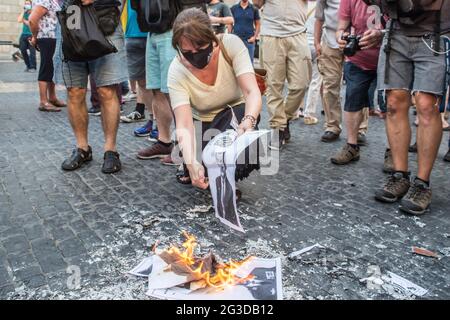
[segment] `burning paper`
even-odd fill
[[[211,193],[215,209],[216,216],[221,222],[238,231],[245,232],[241,225],[236,203],[236,189],[235,178],[236,162],[239,156],[246,148],[263,135],[268,133],[268,130],[264,130],[247,132],[238,137],[236,130],[228,130],[213,138],[207,145],[203,152],[203,162],[207,168]]]
[[[167,250],[157,250],[153,258],[152,270],[149,276],[148,295],[159,298],[170,299],[282,299],[281,280],[281,261],[277,259],[259,259],[251,257],[239,262],[235,261],[224,263],[219,263],[211,252],[203,257],[195,257],[194,252],[196,245],[196,239],[191,235],[185,233],[186,240],[182,245],[184,249],[179,249],[173,246]]]

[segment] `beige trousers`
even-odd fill
[[[330,131],[339,135],[341,131],[342,115],[342,111],[340,99],[341,84],[342,78],[344,57],[342,52],[338,49],[334,49],[328,46],[322,41],[322,53],[318,58],[318,67],[323,79],[323,93],[322,97],[323,101],[323,106],[325,114],[325,123],[324,127],[325,131]]]
[[[296,112],[304,97],[310,83],[312,70],[311,55],[307,42],[306,33],[296,35],[284,38],[280,38],[267,36],[262,36],[262,49],[264,53],[263,66],[268,71],[268,80],[267,78],[268,89],[266,95],[269,114],[270,128],[284,129],[289,121],[294,117]],[[287,97],[284,97],[284,89],[287,80]]]

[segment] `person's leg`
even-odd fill
[[[166,94],[158,90],[153,90],[153,105],[155,116],[158,120],[158,134],[159,132],[158,140],[165,143],[171,143],[170,124],[171,126],[173,116],[171,108],[168,100]]]
[[[255,47],[255,43],[250,43],[246,41],[245,42],[245,43],[249,52],[250,57],[252,64],[254,63]]]
[[[150,115],[150,120],[154,119],[153,118],[153,111],[152,107],[153,101],[153,95],[152,90],[147,89],[146,86],[146,81],[147,80],[144,79],[136,81],[138,93],[139,95],[139,101],[140,101],[146,106],[148,111]]]
[[[283,130],[286,126],[287,120],[285,111],[283,91],[286,78],[286,65],[287,49],[284,39],[264,36],[263,44],[264,58],[264,67],[267,71],[267,84],[268,86],[266,95],[267,99],[267,104],[269,115],[270,128]]]
[[[353,145],[357,145],[359,127],[362,121],[362,112],[358,111],[353,112],[349,112],[345,111],[344,115],[347,132],[347,143]]]
[[[31,69],[31,65],[30,58],[28,54],[28,50],[27,50],[29,46],[28,40],[28,36],[26,35],[21,35],[19,42],[19,49],[22,55],[24,62],[26,66],[27,70]]]
[[[387,105],[386,128],[387,135],[392,154],[394,169],[397,171],[408,172],[408,150],[411,139],[411,129],[409,121],[409,114],[408,114],[411,102],[411,96],[409,91],[405,90],[391,90],[387,92]]]
[[[89,76],[90,90],[90,99],[93,110],[91,111],[96,111],[99,107],[100,109],[100,103],[99,96],[97,91],[97,87],[93,76],[91,75]]]
[[[101,114],[102,120],[102,124],[105,138],[104,151],[116,151],[116,141],[119,122],[120,112],[120,103],[117,96],[117,90],[116,85],[112,85],[97,88],[100,100],[102,112]]]
[[[317,64],[317,60],[314,60],[312,67],[312,80],[309,87],[305,105],[304,114],[305,118],[311,117],[315,117],[316,113],[316,108],[320,98],[321,97],[322,77],[318,70]]]
[[[418,167],[418,172],[417,177],[424,181],[429,181],[431,172],[437,155],[442,137],[442,122],[438,107],[440,99],[434,95],[421,92],[417,92],[415,95],[416,101],[416,106],[420,124],[417,130]]]
[[[287,70],[288,92],[285,102],[285,110],[287,121],[289,121],[294,118],[299,106],[304,98],[310,82],[312,73],[311,54],[308,46],[307,39],[305,34],[303,34],[286,38],[288,48],[287,59]]]
[[[369,121],[369,116],[370,112],[368,107],[364,108],[360,111],[359,111],[361,119],[360,125],[358,129],[358,133],[364,135],[366,135],[368,131]]]
[[[77,148],[79,148],[85,151],[88,151],[88,116],[86,102],[86,89],[82,88],[77,88],[73,87],[67,89],[68,103],[68,113],[69,121],[72,127],[75,136]]]
[[[36,59],[36,50],[27,40],[27,44],[29,52],[30,52],[29,56],[30,60],[30,68],[34,70],[36,70],[36,64],[37,66]]]
[[[324,43],[322,43],[322,54],[318,59],[318,67],[323,79],[323,90],[322,94],[323,100],[323,106],[325,114],[325,132],[331,132],[339,136],[341,130],[342,112],[341,108],[340,97],[343,63],[343,56],[341,50],[330,48]]]

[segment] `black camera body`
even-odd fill
[[[355,55],[357,51],[361,50],[359,43],[361,36],[359,35],[348,35],[346,36],[342,36],[342,40],[345,40],[347,43],[343,51],[344,55],[348,57],[354,56]]]

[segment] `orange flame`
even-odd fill
[[[212,271],[203,271],[205,265],[203,261],[195,257],[194,252],[197,245],[197,239],[183,230],[183,234],[186,239],[182,246],[185,250],[181,250],[174,246],[165,251],[176,258],[177,262],[182,264],[189,269],[196,278],[205,281],[206,285],[210,287],[219,288],[241,284],[253,279],[253,275],[249,275],[243,278],[236,276],[236,273],[239,268],[252,257],[249,257],[241,261],[237,261],[231,260],[227,263],[215,264]]]

